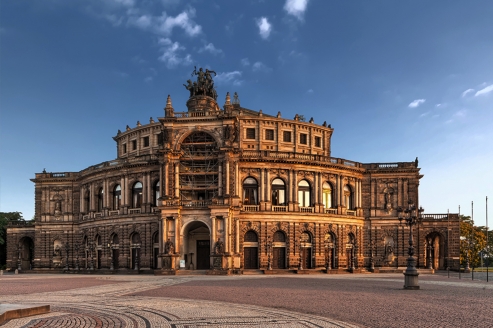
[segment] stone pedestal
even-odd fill
[[[167,271],[175,271],[176,269],[176,265],[177,259],[179,255],[177,254],[164,254],[158,256],[161,258],[162,266],[162,270]]]
[[[225,254],[220,254],[216,255],[211,255],[212,261],[212,269],[215,270],[227,270],[227,261],[225,256],[223,255]]]
[[[416,261],[413,257],[409,257],[407,261],[408,261],[408,265],[405,271],[404,272],[405,280],[404,289],[408,289],[415,290],[420,289],[419,284],[418,278],[419,274],[416,268]]]

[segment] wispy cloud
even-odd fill
[[[165,63],[168,68],[173,68],[181,64],[188,65],[192,63],[190,54],[184,55],[180,55],[180,52],[186,49],[177,42],[173,42],[168,38],[160,38],[158,43],[163,54],[159,58],[159,60]]]
[[[410,108],[416,108],[422,104],[427,100],[425,99],[417,99],[413,101],[407,106]]]
[[[259,29],[259,33],[260,35],[263,39],[267,39],[269,36],[272,30],[272,25],[271,25],[266,17],[262,17],[258,19],[257,18],[256,22]]]
[[[310,90],[307,90],[308,95],[309,94],[314,93],[314,90],[312,89],[308,89]]]
[[[223,51],[222,50],[217,48],[211,43],[208,44],[202,47],[198,50],[199,53],[208,52],[214,55],[218,55],[223,53]]]
[[[131,10],[127,11],[128,18],[127,19],[127,25],[136,27],[146,31],[150,31],[161,36],[170,36],[174,28],[180,28],[184,30],[186,34],[193,37],[201,33],[202,27],[194,22],[193,19],[195,16],[195,8],[190,8],[174,17],[167,15],[166,11],[159,16],[154,16],[145,14],[141,15],[138,15],[138,10]]]
[[[488,86],[487,86],[484,88],[476,92],[475,96],[478,96],[485,95],[493,91],[493,84],[492,84]]]
[[[288,14],[296,17],[297,19],[302,20],[307,7],[308,1],[310,0],[286,0],[284,7],[284,9]]]
[[[427,116],[431,113],[429,111],[427,112],[423,112],[425,113],[420,114],[419,118],[422,118]]]
[[[469,94],[469,93],[474,92],[474,89],[468,89],[462,93],[462,98],[463,98]]]
[[[459,110],[453,114],[453,117],[456,118],[465,117],[467,112],[467,110],[466,109],[462,109],[460,110]]]
[[[221,84],[223,85],[228,84],[232,84],[238,86],[242,84],[243,82],[241,79],[242,75],[242,71],[234,71],[230,72],[226,72],[218,73],[216,77],[214,79],[217,84]]]
[[[273,70],[267,66],[266,65],[259,61],[256,61],[252,66],[252,70],[255,72],[269,72]]]
[[[245,58],[241,59],[241,62],[242,66],[249,66],[250,64],[250,62],[248,58]]]
[[[153,81],[153,77],[151,76],[149,76],[145,78],[144,81],[148,83],[152,82]]]

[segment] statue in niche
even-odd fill
[[[60,216],[62,212],[61,209],[61,200],[57,200],[55,203],[55,208],[54,215],[56,216]]]
[[[172,241],[168,238],[168,239],[165,244],[165,254],[173,254],[174,252],[174,245]]]
[[[54,251],[53,256],[56,257],[60,257],[61,255],[61,249],[60,245],[56,245]]]
[[[215,242],[214,253],[217,254],[224,254],[224,243],[219,237],[216,243]]]
[[[388,213],[390,214],[391,213],[393,209],[392,202],[392,195],[394,191],[393,188],[387,187],[384,189],[385,201],[385,208],[387,212]]]

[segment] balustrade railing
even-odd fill
[[[309,161],[323,162],[343,165],[353,167],[361,167],[361,163],[351,161],[343,159],[330,157],[322,155],[310,154],[299,153],[291,152],[284,152],[264,150],[243,150],[241,157],[245,159],[261,158],[284,159],[298,160]]]
[[[288,206],[279,206],[276,205],[272,206],[272,211],[277,212],[287,212],[288,210]]]
[[[141,213],[141,209],[139,208],[131,208],[133,209],[129,209],[129,214],[139,214]]]
[[[354,210],[346,210],[346,215],[351,216],[356,216],[356,211]]]
[[[325,213],[328,214],[337,214],[337,209],[333,208],[325,208]]]
[[[119,210],[110,210],[108,213],[109,216],[119,215]]]
[[[303,213],[313,213],[314,211],[314,207],[299,207],[299,211]]]
[[[251,212],[255,212],[259,211],[259,205],[243,205],[243,206],[242,210],[244,211]]]

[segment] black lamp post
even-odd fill
[[[331,239],[327,239],[324,241],[325,247],[325,267],[327,271],[331,270],[331,254],[333,247],[333,243],[329,240]]]
[[[268,236],[266,238],[266,249],[268,257],[268,266],[267,270],[272,270],[271,256],[272,244],[271,238],[272,237]]]
[[[110,242],[108,245],[109,250],[110,254],[110,270],[112,270],[113,272],[114,268],[113,251],[113,244]]]
[[[421,213],[425,210],[421,207],[417,210],[412,200],[409,200],[407,209],[398,208],[398,212],[399,214],[398,219],[401,224],[404,219],[404,223],[410,228],[409,237],[409,245],[408,252],[407,267],[404,273],[405,279],[404,289],[419,289],[418,278],[419,274],[416,268],[416,260],[413,255],[414,255],[413,236],[412,230],[414,225],[418,225],[422,220]],[[404,213],[404,216],[401,214]]]
[[[368,245],[368,246],[370,253],[370,265],[369,270],[372,272],[374,272],[375,269],[373,255],[374,257],[374,245],[373,241],[370,241]]]
[[[303,246],[302,238],[300,236],[299,243],[299,263],[298,270],[303,270],[302,260],[302,256]]]
[[[430,238],[427,242],[427,246],[428,250],[427,255],[428,261],[427,265],[427,269],[432,269],[433,255],[433,246],[432,241]]]
[[[93,255],[94,248],[94,244],[92,243],[90,244],[89,245],[89,270],[94,270]]]
[[[17,261],[18,271],[21,271],[22,270],[21,261],[21,254],[22,248],[20,244],[18,244],[18,249],[17,247],[18,253],[18,257]]]
[[[69,269],[69,251],[70,249],[68,241],[65,244],[65,251],[66,255],[65,262],[65,266],[64,270],[68,271]]]
[[[79,254],[80,244],[77,242],[74,246],[75,250],[76,260],[75,266],[75,270],[79,271]]]

